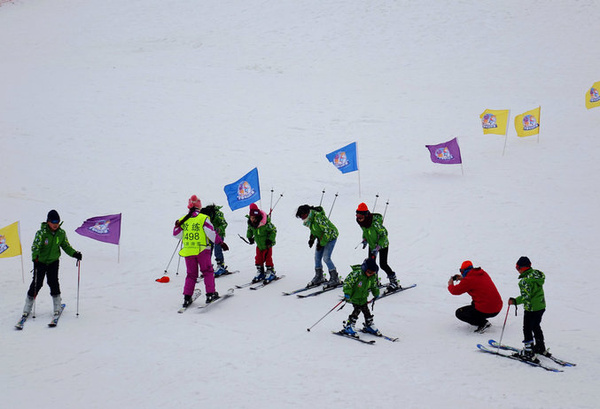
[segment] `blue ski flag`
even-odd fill
[[[228,203],[232,211],[249,205],[261,199],[260,194],[259,177],[257,168],[255,168],[235,182],[224,187],[224,191],[227,197]]]
[[[326,158],[339,170],[344,174],[358,170],[358,163],[356,141],[346,146],[330,153],[326,155]]]

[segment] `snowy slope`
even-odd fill
[[[598,163],[600,110],[585,110],[583,94],[598,79],[598,3],[593,1],[420,2],[274,1],[37,1],[18,0],[0,5],[0,161],[2,168],[0,227],[20,220],[24,258],[0,259],[2,275],[0,326],[0,407],[178,408],[195,405],[235,408],[287,407],[526,408],[595,408],[600,395],[594,385],[600,363],[597,351],[599,303],[595,256],[598,245]],[[237,289],[235,297],[204,313],[196,309],[177,315],[185,273],[175,258],[169,266],[169,284],[153,281],[162,276],[177,243],[171,236],[172,222],[185,213],[188,196],[198,194],[205,203],[226,204],[222,188],[257,166],[260,172],[263,209],[283,195],[272,216],[279,233],[274,255],[277,270],[288,277],[258,292]],[[338,302],[339,292],[303,300],[280,294],[304,285],[312,276],[313,251],[307,247],[308,231],[294,216],[297,205],[318,203],[325,188],[324,206],[331,213],[340,233],[333,260],[344,275],[365,257],[353,212],[361,201],[383,213],[391,241],[390,263],[403,283],[418,283],[417,288],[376,303],[374,314],[379,329],[401,340],[368,346],[329,335],[349,315],[349,307],[330,314],[310,332],[305,331]],[[506,309],[495,318],[488,334],[478,335],[454,318],[454,309],[471,302],[467,296],[451,297],[445,283],[466,258],[490,272],[504,299],[518,294],[514,262],[525,254],[546,274],[547,311],[542,325],[552,352],[580,364],[558,375],[481,354],[474,345],[500,336]],[[21,333],[14,330],[30,279],[30,243],[51,208],[58,209],[72,245],[83,253],[77,314],[78,271],[73,260],[63,255],[60,278],[66,310],[57,329],[47,329],[52,304],[46,286],[38,296],[37,315]],[[511,117],[541,105],[541,137],[517,138],[511,124],[503,156],[504,137],[482,134],[478,115],[486,109],[511,109]],[[236,237],[245,232],[245,210],[227,211],[227,263],[242,273],[217,280],[218,292],[252,278],[254,250]],[[123,229],[120,248],[81,237],[73,231],[88,217],[123,212]],[[341,175],[323,156],[357,140],[360,160],[360,198],[358,173]],[[431,163],[424,145],[444,142],[458,136],[464,166],[442,166]],[[521,308],[517,317],[511,309],[503,338],[507,343],[521,344]]]

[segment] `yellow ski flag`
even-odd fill
[[[600,106],[600,81],[597,81],[599,82],[594,83],[592,87],[586,92],[586,97],[585,102],[586,104],[586,108],[589,109]]]
[[[0,258],[5,258],[14,257],[22,254],[21,244],[19,237],[19,221],[1,229],[0,230]]]
[[[539,134],[540,126],[540,119],[541,107],[528,111],[515,117],[515,127],[518,137],[524,137]]]
[[[510,110],[494,110],[486,109],[480,116],[482,124],[483,132],[485,134],[493,134],[506,135],[508,124],[509,114]]]

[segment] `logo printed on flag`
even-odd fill
[[[458,146],[457,138],[453,138],[453,139],[447,142],[441,144],[433,145],[426,145],[426,146],[430,152],[431,161],[435,163],[446,164],[458,164],[462,163],[459,145]]]
[[[586,92],[586,108],[589,109],[600,106],[600,81],[594,83],[590,89]]]
[[[14,257],[22,254],[22,250],[19,235],[19,222],[14,223],[1,229],[0,230],[0,258],[5,258]]]
[[[120,239],[121,221],[121,214],[94,217],[86,220],[80,227],[75,230],[80,235],[104,242],[114,244],[119,244]]]
[[[224,191],[227,197],[228,203],[231,209],[234,210],[247,206],[259,200],[260,200],[260,190],[259,177],[257,168],[255,168],[235,182],[224,187]]]
[[[359,170],[358,169],[358,165],[357,154],[356,142],[354,142],[342,148],[332,152],[326,155],[326,158],[339,170],[343,173],[347,173]]]

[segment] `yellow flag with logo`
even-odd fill
[[[539,134],[540,126],[540,119],[541,107],[528,111],[515,117],[515,127],[518,137],[524,137]]]
[[[509,110],[494,110],[486,109],[480,116],[481,121],[484,134],[493,134],[506,135],[508,123],[509,115]]]
[[[5,258],[14,257],[22,254],[21,245],[19,235],[19,221],[1,229],[0,230],[0,258]]]
[[[586,92],[586,98],[585,102],[586,104],[586,108],[589,109],[600,106],[600,81],[599,81],[595,83],[594,83],[592,87]]]

